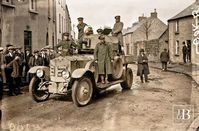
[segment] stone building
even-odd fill
[[[198,61],[199,53],[199,47],[193,44],[192,45],[194,38],[193,33],[193,25],[191,24],[195,24],[198,25],[197,19],[193,19],[193,17],[192,13],[195,9],[197,11],[199,8],[199,0],[196,0],[195,2],[179,13],[175,16],[168,20],[169,30],[169,45],[170,51],[169,51],[171,59],[172,62],[177,63],[182,63],[183,61],[183,56],[182,52],[183,44],[181,43],[185,42],[187,46],[189,46],[191,49],[191,63],[199,65],[199,59]]]
[[[138,22],[135,23],[131,26],[133,27],[128,28],[123,32],[124,36],[124,42],[125,50],[126,54],[131,54],[136,57],[137,57],[140,48],[144,48],[151,61],[157,61],[159,60],[159,56],[163,48],[168,48],[168,36],[167,25],[162,22],[158,17],[156,10],[153,12],[152,12],[150,17],[141,16],[138,18]]]
[[[179,63],[179,62],[183,62],[182,50],[183,44],[181,43],[185,42],[187,45],[191,46],[192,40],[192,24],[193,20],[192,11],[193,11],[192,9],[195,5],[195,3],[194,2],[192,5],[185,9],[175,16],[168,20],[169,32],[169,41],[170,53],[171,61]]]
[[[64,26],[65,22],[61,23],[61,22],[57,17],[57,12],[60,12],[57,9],[58,4],[55,2],[60,1],[61,4],[61,0],[1,0],[0,6],[1,10],[0,9],[1,21],[1,26],[0,28],[2,33],[0,35],[0,43],[3,48],[6,44],[10,43],[18,47],[22,47],[24,49],[29,48],[32,50],[36,49],[40,49],[45,46],[48,45],[55,46],[57,43],[58,39],[62,39],[61,38],[57,33],[57,29],[59,25],[60,26],[62,31],[61,33],[66,30],[66,26]],[[65,0],[62,0],[63,4],[63,9],[65,10],[65,14],[63,18],[64,19],[68,21],[69,17],[67,19],[67,13]]]
[[[71,22],[69,13],[68,8],[66,4],[66,0],[55,0],[56,10],[55,8],[56,12],[55,10],[56,14],[55,13],[56,17],[56,37],[57,35],[56,43],[60,43],[58,42],[62,40],[62,33],[66,32],[66,31],[70,33],[71,31]]]

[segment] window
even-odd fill
[[[199,56],[199,44],[197,44],[196,47],[196,54],[198,54]]]
[[[13,5],[13,0],[2,0],[2,4],[8,5],[9,6]]]
[[[54,34],[53,32],[52,39],[52,45],[54,49],[54,41],[55,37],[54,39]]]
[[[48,0],[48,17],[50,17],[50,0]]]
[[[178,39],[176,42],[175,55],[177,55],[178,56],[180,52],[180,47]]]
[[[47,31],[46,36],[46,46],[49,45],[49,36]]]
[[[55,0],[52,0],[52,4],[53,12],[53,21],[57,20],[56,19],[56,15],[55,4]]]
[[[64,24],[63,19],[63,15],[62,17],[62,34],[64,30],[63,29],[64,29],[63,24]]]
[[[30,0],[30,10],[36,11],[36,4],[37,0]]]
[[[179,21],[177,19],[176,24],[176,31],[174,32],[179,33]]]
[[[59,31],[61,34],[61,14],[59,14]]]

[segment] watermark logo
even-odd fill
[[[193,10],[192,13],[194,21],[193,25],[192,23],[193,29],[193,34],[194,38],[193,41],[193,46],[194,44],[197,48],[199,45],[199,9],[197,10]],[[198,53],[199,51],[198,47],[197,49],[196,47],[196,53]]]
[[[194,106],[190,105],[174,105],[173,108],[173,122],[176,123],[181,123],[192,122],[194,119]]]

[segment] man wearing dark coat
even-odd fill
[[[187,61],[186,58],[187,60],[187,54],[188,50],[186,45],[184,41],[183,44],[183,49],[182,47],[183,59],[184,63],[188,62]]]
[[[170,58],[169,57],[169,52],[168,54],[167,49],[163,49],[165,50],[161,53],[160,58],[162,65],[162,70],[164,71],[165,70],[166,72],[167,68],[167,64]]]
[[[25,69],[25,73],[26,83],[29,79],[29,77],[28,72],[30,68],[28,62],[29,64],[29,61],[32,56],[32,55],[29,48],[28,48],[26,49],[25,50],[25,60],[24,58],[25,62],[24,60]]]
[[[105,37],[102,35],[99,36],[100,41],[96,46],[94,52],[94,59],[98,65],[98,71],[101,81],[102,84],[108,83],[108,75],[112,74],[111,62],[113,62],[113,55],[111,45],[105,41]]]
[[[15,92],[16,90],[14,89],[18,89],[18,90],[20,94],[19,83],[17,82],[19,82],[17,78],[18,78],[19,74],[19,66],[18,62],[19,58],[18,55],[16,58],[14,53],[13,53],[15,49],[13,46],[12,46],[8,47],[8,49],[9,52],[6,56],[5,54],[4,61],[5,66],[6,64],[5,68],[6,80],[8,85],[9,91],[8,95],[11,96],[12,96],[17,92]]]
[[[43,63],[42,65],[45,66],[49,66],[50,62],[50,58],[48,54],[46,52],[47,50],[46,49],[42,49],[41,51],[41,55]]]
[[[140,53],[137,60],[138,65],[137,76],[141,76],[140,77],[142,84],[144,82],[143,79],[144,79],[143,76],[143,74],[145,78],[145,82],[148,82],[148,74],[150,74],[149,69],[148,63],[148,59],[144,52],[144,49],[140,49]]]
[[[34,54],[30,59],[29,62],[29,66],[30,68],[36,66],[42,66],[43,64],[42,58],[39,54],[39,52],[40,51],[36,50],[35,49]]]

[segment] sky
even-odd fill
[[[70,16],[72,21],[72,25],[75,25],[75,29],[78,22],[77,23],[77,18],[81,16],[82,17],[84,17],[84,22],[93,27],[94,31],[101,27],[102,28],[105,26],[112,27],[115,21],[114,18],[115,15],[119,15],[121,16],[121,20],[124,24],[124,28],[131,27],[134,22],[138,21],[138,17],[143,15],[143,14],[148,17],[149,17],[151,12],[153,12],[155,8],[156,9],[158,14],[158,18],[159,18],[166,24],[167,24],[167,20],[171,18],[183,10],[190,5],[196,1],[194,0],[66,0],[67,5],[68,5]]]

